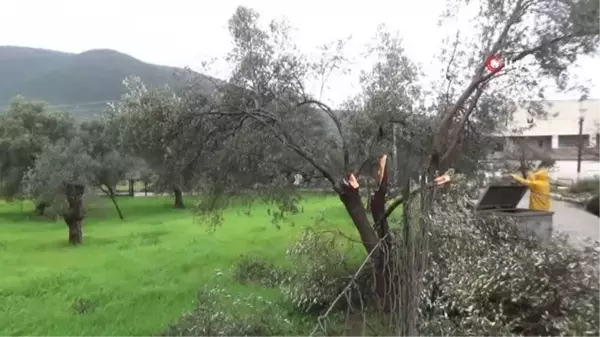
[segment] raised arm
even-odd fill
[[[512,178],[518,182],[529,187],[531,187],[534,183],[534,181],[532,180],[525,179],[520,176],[517,174],[511,174]]]

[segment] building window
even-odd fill
[[[538,147],[542,148],[544,147],[544,143],[543,140],[539,139],[541,140],[538,140]]]
[[[559,144],[559,148],[575,148],[579,147],[580,137],[579,135],[560,135],[559,137],[558,135]],[[583,142],[583,146],[585,147],[589,147],[590,141],[590,136],[586,134],[584,134],[583,136],[582,134]]]

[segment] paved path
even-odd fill
[[[567,233],[576,242],[587,237],[588,237],[594,240],[600,240],[600,219],[594,215],[586,212],[576,206],[566,202],[557,200],[552,200],[551,210],[555,212],[553,221],[554,229]],[[529,196],[527,193],[519,203],[519,207],[525,208],[528,207],[528,200]]]

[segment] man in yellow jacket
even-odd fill
[[[530,191],[529,204],[529,209],[533,210],[550,211],[550,188],[548,171],[542,168],[537,170],[534,172],[529,174],[527,180],[514,173],[512,176],[516,181],[528,187]]]

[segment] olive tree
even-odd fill
[[[195,137],[186,132],[186,128],[194,128],[193,124],[185,123],[185,112],[182,99],[176,95],[174,91],[168,87],[160,88],[148,88],[137,78],[129,78],[124,82],[126,91],[121,100],[113,109],[109,122],[118,127],[121,144],[132,158],[141,158],[147,164],[158,177],[157,187],[171,190],[175,195],[174,208],[184,208],[183,191],[192,180],[193,172],[187,165],[187,152],[188,148],[181,146],[184,139],[190,147],[196,143]]]
[[[131,158],[132,163],[126,175],[128,175],[131,177],[135,177],[141,181],[144,185],[144,192],[147,197],[148,185],[155,181],[156,179],[155,175],[152,171],[150,167],[146,164],[144,160],[140,158]]]
[[[419,114],[419,90],[414,84],[413,67],[407,58],[390,44],[380,43],[389,53],[382,58],[389,69],[375,67],[374,73],[392,74],[387,78],[381,76],[386,86],[373,81],[375,95],[363,89],[363,100],[354,106],[383,117],[365,129],[371,131],[356,138],[369,153],[363,159],[356,145],[350,144],[349,127],[332,108],[306,91],[308,80],[336,69],[343,60],[340,53],[333,52],[318,63],[309,62],[291,43],[286,24],[272,22],[265,30],[259,25],[257,12],[240,6],[228,22],[234,46],[227,59],[232,64],[233,72],[226,85],[219,86],[213,114],[227,117],[248,128],[246,132],[268,133],[271,139],[283,145],[282,149],[304,160],[316,169],[338,194],[358,232],[366,251],[377,260],[376,246],[389,239],[387,219],[390,213],[410,195],[405,188],[404,195],[386,206],[388,188],[387,155],[390,149],[384,138],[390,134],[390,123],[405,124],[405,133],[413,126],[404,118],[394,119],[403,112],[410,116]],[[518,103],[512,94],[521,91],[541,91],[542,87],[532,73],[535,69],[538,77],[554,78],[562,89],[566,89],[565,74],[580,54],[590,54],[596,50],[598,40],[597,1],[558,0],[540,1],[527,0],[483,1],[466,1],[468,5],[479,6],[479,14],[473,21],[476,40],[460,45],[460,37],[447,48],[448,67],[444,89],[436,92],[435,104],[422,111],[434,113],[435,118],[430,138],[423,141],[429,158],[425,160],[426,175],[429,179],[453,166],[461,154],[479,138],[473,136],[493,130],[494,125],[485,123],[497,118],[508,120]],[[427,245],[425,239],[423,247],[407,242],[403,256],[407,258],[407,280],[415,287],[402,296],[403,325],[399,333],[411,335],[416,333],[417,305],[421,277],[426,267]],[[370,202],[371,221],[361,200],[359,191],[363,162],[372,160],[378,155],[375,191]],[[314,120],[317,115],[326,117],[332,125],[329,142],[313,138],[306,122]],[[376,263],[376,292],[386,293],[397,280],[386,277],[386,267]],[[419,227],[414,235],[412,226],[404,226],[404,239],[419,234],[426,238],[428,217],[419,217]],[[506,59],[506,65],[492,72],[486,69],[486,59],[499,54]],[[427,204],[421,204],[419,213],[429,213]],[[539,110],[540,104],[529,104],[533,112]],[[221,184],[237,179],[229,175]],[[247,171],[243,177],[247,180],[250,175]]]
[[[343,61],[342,48],[336,48],[331,52],[326,48],[322,58],[312,62],[298,51],[290,40],[287,26],[283,23],[272,22],[267,29],[262,29],[258,21],[258,13],[240,6],[229,21],[229,27],[235,46],[227,58],[232,63],[233,73],[225,85],[218,85],[218,95],[208,116],[226,117],[243,128],[239,132],[247,138],[260,140],[264,154],[252,165],[239,164],[240,170],[235,172],[214,171],[215,185],[222,186],[244,182],[247,186],[264,176],[264,172],[281,170],[270,158],[295,159],[310,165],[326,179],[337,194],[356,228],[366,252],[374,259],[376,293],[381,300],[380,305],[385,310],[391,310],[399,296],[397,272],[392,265],[390,256],[392,241],[387,217],[403,202],[404,198],[392,196],[392,202],[387,206],[389,181],[387,161],[392,135],[391,122],[395,119],[409,127],[425,120],[425,116],[418,110],[421,103],[420,88],[416,84],[418,69],[404,54],[398,38],[380,31],[377,48],[372,51],[378,61],[371,71],[362,75],[363,93],[349,101],[341,111],[336,111],[325,103],[317,99],[306,90],[311,79],[339,69]],[[362,202],[359,178],[367,185],[369,175],[374,185],[368,208]],[[227,165],[246,156],[243,147],[237,147],[235,151],[230,150]],[[259,146],[252,146],[251,150],[261,152]],[[411,138],[408,133],[402,137]],[[418,171],[419,164],[412,171]],[[425,144],[420,144],[421,152]]]
[[[24,182],[28,194],[35,200],[50,201],[62,216],[68,228],[68,242],[73,245],[81,244],[83,240],[82,222],[85,216],[84,207],[84,195],[85,191],[96,184],[94,174],[96,167],[96,163],[79,137],[75,137],[70,140],[62,140],[52,144],[47,144],[37,158],[34,165],[25,173]]]
[[[109,124],[102,120],[82,123],[79,134],[83,143],[85,148],[94,162],[94,169],[91,173],[94,178],[94,185],[98,187],[112,202],[120,218],[124,219],[123,214],[117,202],[114,190],[119,181],[125,178],[134,161],[121,150],[115,130],[111,130]]]
[[[548,85],[547,80],[553,80],[559,90],[583,89],[579,83],[570,83],[569,71],[581,55],[594,55],[598,48],[599,27],[598,23],[599,3],[592,0],[549,0],[545,1],[527,0],[482,1],[449,1],[443,19],[461,17],[464,10],[475,9],[476,16],[469,17],[471,38],[459,30],[451,36],[444,47],[445,74],[440,91],[444,104],[440,104],[432,154],[432,168],[443,168],[451,164],[456,154],[456,146],[469,122],[478,118],[480,102],[487,97],[496,99],[496,104],[510,114],[515,110],[518,104],[524,105],[532,115],[545,113],[543,102]],[[495,69],[490,70],[485,66],[492,57],[498,57],[502,60]]]
[[[36,158],[42,151],[45,145],[54,143],[62,139],[70,139],[76,131],[73,120],[68,114],[48,111],[45,104],[40,102],[28,101],[21,97],[17,97],[10,104],[5,114],[0,115],[0,196],[8,199],[23,196],[24,192],[22,182],[24,175],[35,163]],[[36,213],[41,216],[49,204],[49,200],[36,199]]]

